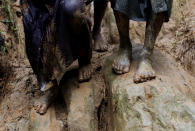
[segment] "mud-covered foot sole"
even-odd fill
[[[113,62],[112,67],[112,68],[115,73],[120,75],[121,74],[128,73],[130,69],[131,57],[131,49],[126,49],[124,50],[119,50],[116,57]]]
[[[156,78],[155,71],[153,69],[150,61],[146,59],[142,60],[139,64],[139,65],[138,69],[135,75],[134,76],[134,82],[136,83],[140,83],[148,81]]]
[[[45,94],[39,98],[39,99],[35,101],[34,106],[34,108],[38,114],[39,113],[40,115],[44,115],[47,111],[47,110],[52,103],[55,99],[58,93],[58,87],[54,87],[50,89],[43,93]]]
[[[94,49],[93,47],[94,51],[100,52],[104,52],[108,50],[108,46],[104,41],[100,33],[98,34],[97,35],[93,37],[94,41]]]
[[[93,71],[91,64],[88,64],[88,65],[80,67],[79,70],[79,82],[84,82],[90,80],[92,75]]]

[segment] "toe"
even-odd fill
[[[39,109],[39,113],[42,115],[46,113],[47,109],[47,107],[45,103],[44,105],[41,105],[43,106]]]
[[[118,70],[116,70],[115,73],[120,74],[118,75],[122,74],[122,71]]]
[[[43,105],[39,105],[39,108],[37,108],[36,112],[39,113],[42,106]]]
[[[139,82],[139,78],[138,80],[137,76],[135,76],[134,79],[133,79],[135,83],[138,83]]]
[[[84,81],[89,79],[91,75],[90,71],[91,72],[90,70],[86,70],[88,71],[83,71],[83,72],[79,74],[79,81]]]
[[[116,67],[115,62],[113,62],[112,67],[113,69],[117,69],[114,67]]]
[[[83,79],[83,75],[82,71],[79,71],[79,81],[82,81]]]
[[[142,80],[143,79],[147,79],[149,75],[149,72],[143,72],[141,75]]]
[[[112,67],[114,70],[115,71],[119,70],[117,68],[117,66],[114,61]]]
[[[92,72],[93,71],[89,70],[87,75],[87,79],[90,79],[91,77]]]
[[[148,77],[153,77],[153,73],[152,72],[148,72]]]
[[[108,47],[107,45],[104,45],[102,50],[105,51],[107,51]]]
[[[127,66],[126,65],[123,69],[123,70],[125,73],[129,72],[129,67]]]
[[[39,109],[41,106],[41,104],[37,102],[35,102],[34,107],[35,110],[39,110]]]
[[[139,82],[141,79],[141,77],[139,73],[137,73],[134,75],[134,79],[133,79],[135,83],[139,83]]]
[[[118,70],[122,72],[123,70],[123,65],[119,65],[119,66]]]
[[[155,74],[154,76],[153,72],[143,72],[135,74],[134,79],[135,84],[136,83],[145,82],[147,81],[155,78]]]
[[[38,105],[38,103],[36,101],[33,106],[35,109]]]
[[[140,82],[144,82],[148,80],[142,77],[140,80]]]
[[[121,72],[120,67],[119,65],[115,65],[113,69],[114,69],[115,73],[120,74],[122,74],[122,70]]]
[[[79,81],[83,81],[84,79],[82,74],[79,78]]]
[[[88,79],[88,72],[86,72],[88,71],[84,72],[83,76],[85,81],[86,80]]]
[[[152,77],[156,77],[154,70],[153,72],[152,70],[151,75]]]
[[[90,69],[88,72],[88,79],[91,78],[92,71]]]

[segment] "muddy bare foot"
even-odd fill
[[[155,77],[155,72],[152,67],[151,61],[148,59],[142,59],[144,60],[140,61],[139,66],[137,72],[134,76],[134,82],[137,83],[146,82],[146,81],[154,79],[156,76]]]
[[[20,0],[16,0],[14,4],[13,2],[13,6],[20,7]]]
[[[92,68],[91,64],[88,64],[88,65],[80,67],[79,70],[79,80],[80,82],[89,80],[91,77],[93,71]]]
[[[34,106],[34,110],[35,108],[36,112],[40,114],[40,115],[44,115],[47,111],[48,108],[55,99],[57,95],[58,91],[56,90],[58,90],[56,86],[55,88],[52,88],[45,92],[44,91],[44,95],[39,98],[35,103]]]
[[[108,45],[104,42],[102,37],[100,33],[96,34],[98,35],[93,36],[94,42],[94,50],[98,52],[104,52],[108,50]]]
[[[115,59],[114,59],[112,67],[115,72],[115,73],[119,74],[123,74],[129,72],[130,68],[131,54],[132,53],[131,48],[127,49],[119,49],[119,50]]]

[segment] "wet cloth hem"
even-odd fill
[[[144,18],[139,18],[128,16],[130,15],[126,12],[120,9],[114,8],[112,9],[119,12],[120,12],[126,15],[130,21],[131,20],[141,22],[147,21],[146,20],[146,18],[142,17]],[[165,12],[158,12],[160,13],[164,13],[165,17],[165,21],[163,22],[169,22],[170,16],[168,16],[168,11],[163,11]]]

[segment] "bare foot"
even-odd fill
[[[132,53],[131,48],[127,48],[129,49],[119,49],[119,52],[118,50],[117,55],[113,62],[113,63],[112,67],[115,72],[115,73],[119,74],[123,74],[129,72],[130,68],[131,54]]]
[[[102,37],[100,33],[96,34],[98,35],[93,36],[94,42],[94,50],[98,52],[104,52],[108,50],[108,47],[106,43],[104,42]]]
[[[44,92],[44,95],[39,98],[34,104],[34,108],[38,114],[39,113],[41,115],[45,114],[46,113],[48,108],[52,102],[53,102],[57,95],[58,91],[58,89],[57,89],[58,87],[55,87],[48,90],[49,91]]]
[[[144,59],[140,61],[139,66],[137,72],[134,76],[134,82],[137,83],[146,82],[146,81],[154,79],[156,77],[155,72],[152,67],[151,62],[149,59]]]
[[[20,7],[20,0],[16,0],[14,4],[13,2],[13,6]]]
[[[91,64],[88,64],[88,65],[80,67],[79,72],[79,80],[80,82],[89,80],[91,77],[93,71],[92,68]]]

